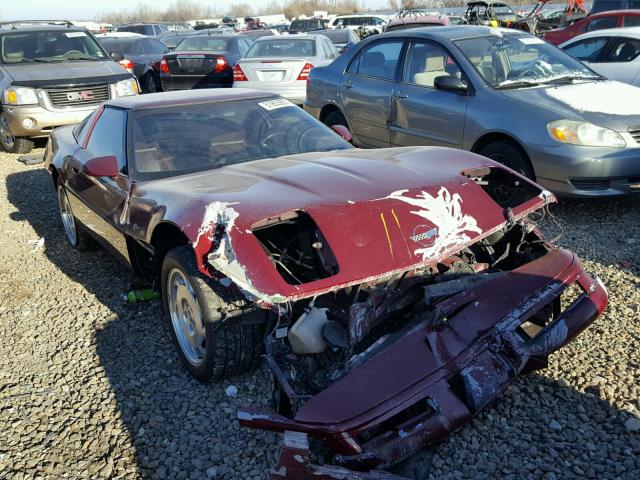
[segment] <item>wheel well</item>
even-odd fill
[[[526,151],[519,142],[510,136],[504,133],[494,132],[485,135],[476,141],[472,148],[471,147],[471,152],[479,154],[481,150],[490,144],[498,142],[505,142],[510,144],[519,150],[530,164],[534,172],[533,166],[530,158]]]
[[[344,117],[346,122],[346,119],[343,114],[337,106],[330,104],[325,106],[324,106],[321,111],[319,116],[319,120],[324,123],[324,121],[328,115],[332,113],[337,112]]]
[[[163,222],[155,227],[151,237],[151,246],[153,249],[153,254],[142,245],[131,238],[128,238],[129,249],[132,254],[132,262],[134,269],[138,275],[152,282],[159,281],[159,278],[163,260],[167,252],[176,247],[187,244],[189,241],[185,234],[175,224],[167,222]]]

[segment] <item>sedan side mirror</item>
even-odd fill
[[[109,54],[112,60],[119,62],[125,59],[125,57],[123,53],[114,51],[115,52],[110,52]]]
[[[84,165],[83,171],[86,175],[94,177],[106,177],[117,178],[119,174],[119,168],[116,156],[111,155],[109,156],[95,157],[87,161]]]
[[[468,94],[468,86],[466,83],[454,76],[447,75],[445,76],[436,77],[434,81],[434,87],[439,90],[447,91],[460,94]]]

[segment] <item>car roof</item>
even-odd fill
[[[62,31],[81,31],[88,32],[85,27],[69,25],[53,24],[34,24],[24,23],[24,24],[12,22],[8,22],[4,24],[0,24],[0,34],[9,33],[19,31],[23,32],[24,31],[51,31],[55,30]]]
[[[277,95],[269,92],[240,88],[232,89],[205,89],[187,90],[130,96],[112,100],[105,102],[105,106],[108,106],[130,110],[144,110],[175,106],[221,102],[236,101],[249,99],[272,98]]]
[[[315,34],[315,32],[308,32],[304,34],[289,35],[279,36],[273,35],[275,36],[264,36],[259,38],[254,41],[256,42],[265,41],[269,40],[270,41],[278,41],[303,40],[313,40],[318,39],[316,38],[322,34]]]
[[[441,40],[457,40],[467,38],[481,37],[491,35],[496,33],[514,35],[530,35],[522,31],[513,29],[499,28],[477,25],[458,25],[454,26],[444,26],[436,28],[428,27],[394,31],[385,33],[381,36],[372,36],[368,38],[410,37],[414,37],[431,38]]]
[[[582,34],[572,38],[560,44],[560,47],[574,43],[577,41],[588,38],[607,37],[627,37],[640,39],[640,26],[636,27],[613,28],[598,30]]]

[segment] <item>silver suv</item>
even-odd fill
[[[90,32],[67,22],[20,21],[0,23],[0,145],[5,151],[13,153],[27,153],[34,147],[33,138],[46,137],[55,127],[78,123],[104,101],[115,98],[138,94],[139,87],[134,76],[109,57]]]

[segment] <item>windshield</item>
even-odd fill
[[[2,63],[9,64],[15,64],[35,62],[58,62],[104,60],[106,57],[99,45],[90,35],[83,31],[46,31],[11,33],[2,35],[0,45]]]
[[[176,47],[175,51],[187,51],[206,52],[223,53],[227,50],[229,39],[220,37],[196,36],[194,37],[188,37],[181,41]]]
[[[132,112],[133,150],[133,165],[138,179],[145,180],[220,168],[226,166],[255,160],[309,152],[347,149],[352,147],[327,127],[285,99],[273,98],[179,106]]]
[[[300,58],[313,57],[316,55],[315,40],[299,40],[280,39],[276,40],[267,40],[255,42],[251,47],[244,58],[273,57],[289,57]]]
[[[538,38],[530,35],[506,34],[496,29],[495,34],[484,37],[469,38],[453,41],[462,52],[478,73],[489,85],[495,88],[520,88],[537,85],[542,83],[569,82],[576,80],[592,80],[601,78],[586,66],[566,53]]]

